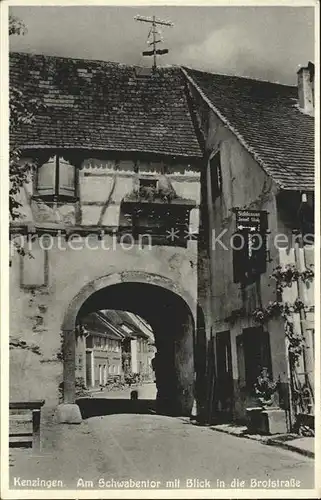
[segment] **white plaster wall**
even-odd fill
[[[246,317],[238,319],[232,324],[227,319],[233,310],[237,310],[244,305],[241,296],[240,285],[233,283],[233,253],[229,243],[231,237],[236,229],[235,218],[231,208],[266,210],[268,214],[270,253],[271,262],[267,263],[267,271],[261,278],[260,291],[262,303],[266,306],[270,300],[276,300],[275,288],[269,277],[272,271],[279,263],[278,252],[271,243],[278,231],[279,224],[275,198],[276,186],[250,154],[240,143],[236,137],[225,127],[212,112],[210,118],[210,130],[207,142],[207,150],[212,151],[221,150],[222,195],[213,202],[209,201],[210,219],[216,236],[226,230],[222,240],[229,249],[225,250],[218,243],[211,250],[212,311],[212,317],[214,333],[230,329],[231,337],[233,379],[237,385],[239,379],[236,346],[236,337],[242,333],[242,329],[256,325],[251,316],[251,310],[260,305],[254,284],[247,287],[245,306],[248,312]],[[266,325],[270,335],[273,375],[275,379],[280,378],[282,382],[287,380],[287,370],[285,352],[285,336],[281,321],[274,321]]]
[[[196,250],[198,245],[194,242],[190,242],[187,248],[163,247],[159,246],[139,248],[137,244],[130,250],[123,249],[112,236],[106,236],[100,243],[94,235],[85,240],[84,238],[74,240],[73,249],[64,244],[64,240],[59,240],[60,250],[56,238],[53,248],[48,251],[49,273],[49,285],[43,288],[23,289],[20,285],[20,257],[14,254],[10,275],[10,337],[23,339],[30,345],[36,344],[42,352],[40,356],[25,350],[21,351],[17,349],[11,350],[11,368],[10,387],[15,397],[24,397],[27,393],[29,398],[44,398],[49,402],[58,403],[58,386],[62,379],[62,362],[58,360],[57,355],[61,349],[61,328],[68,306],[74,298],[88,283],[107,275],[128,270],[157,274],[171,280],[193,297],[196,305],[197,295]],[[39,274],[44,264],[43,254],[36,251],[28,274]],[[25,269],[29,267],[29,260],[25,257],[22,262]],[[85,244],[95,248],[82,248]],[[100,245],[110,249],[104,250]],[[37,325],[40,317],[41,324]]]
[[[82,237],[68,245],[62,236],[60,240],[50,236],[52,245],[48,251],[48,266],[47,270],[44,250],[39,249],[36,242],[31,245],[32,261],[14,254],[10,271],[10,337],[25,341],[28,349],[12,349],[10,364],[10,393],[14,398],[46,399],[47,404],[54,405],[58,403],[58,385],[62,382],[63,368],[61,358],[61,329],[67,309],[73,299],[88,283],[107,275],[124,271],[140,271],[146,273],[157,274],[172,281],[192,298],[194,305],[193,313],[195,318],[197,297],[197,241],[188,242],[187,248],[162,246],[145,247],[133,246],[133,248],[123,247],[117,243],[116,237],[106,236],[100,241],[93,235],[86,238]],[[54,228],[62,229],[67,225],[71,228],[76,222],[76,214],[79,208],[81,225],[97,225],[115,180],[115,187],[109,204],[100,223],[107,226],[117,226],[119,222],[120,202],[125,195],[132,191],[136,176],[133,170],[133,162],[122,162],[116,171],[114,162],[91,160],[84,162],[83,168],[79,172],[79,186],[80,206],[49,206],[44,210],[30,206],[33,186],[32,179],[22,191],[23,212],[25,216],[19,223],[32,223],[47,229]],[[190,165],[181,165],[178,169],[178,175],[171,173],[171,178],[179,196],[192,199],[199,203],[199,176]],[[191,217],[191,227],[194,232],[198,228],[198,209],[193,209]],[[60,212],[72,210],[72,217],[67,220],[60,216]],[[32,346],[37,346],[41,354],[34,354],[31,350]],[[159,175],[155,166],[154,174]],[[22,287],[22,282],[30,287]],[[185,174],[189,176],[188,180],[184,179]]]

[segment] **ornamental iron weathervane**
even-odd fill
[[[133,18],[137,21],[146,22],[152,24],[151,28],[149,32],[147,43],[152,46],[152,50],[142,52],[142,56],[153,56],[153,71],[155,71],[157,67],[157,56],[168,54],[169,50],[167,49],[156,49],[157,44],[164,42],[160,31],[157,27],[162,25],[163,26],[171,27],[175,25],[170,21],[166,21],[158,19],[154,16],[150,17],[146,17],[138,15]],[[150,37],[152,37],[152,41],[148,41]]]

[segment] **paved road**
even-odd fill
[[[262,480],[285,481],[296,480],[301,482],[296,485],[305,488],[313,488],[313,460],[288,451],[268,446],[257,442],[220,433],[205,427],[194,426],[187,419],[173,418],[155,415],[118,414],[91,418],[83,422],[80,426],[60,425],[48,442],[42,456],[24,462],[17,459],[11,468],[11,481],[13,485],[14,477],[26,478],[61,479],[64,488],[72,488],[106,490],[110,487],[126,487],[126,483],[120,484],[116,481],[146,481],[146,486],[164,488],[172,485],[166,481],[176,481],[172,486],[183,488],[189,486],[230,488],[233,484],[237,487],[237,479],[244,482],[242,487],[260,486],[256,481]],[[266,488],[269,483],[260,485]]]

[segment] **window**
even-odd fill
[[[219,150],[210,161],[210,167],[211,187],[212,199],[213,201],[221,194],[222,190],[222,182],[221,159],[221,154]]]
[[[244,379],[246,387],[249,391],[253,391],[253,386],[263,367],[267,368],[270,375],[272,376],[271,356],[269,332],[265,331],[262,327],[251,327],[243,330],[242,340],[243,348],[243,360],[239,360],[239,370],[241,366],[244,372],[239,374],[240,378]],[[240,348],[241,338],[238,343]],[[238,353],[240,356],[240,351]]]
[[[49,200],[58,197],[64,199],[76,198],[76,167],[62,158],[61,156],[56,155],[38,168],[36,182],[36,190],[39,196]]]

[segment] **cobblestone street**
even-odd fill
[[[281,481],[288,481],[283,485],[298,488],[313,488],[313,460],[289,451],[267,446],[260,443],[216,432],[209,428],[193,426],[188,419],[151,415],[119,414],[89,418],[78,426],[62,425],[53,428],[51,439],[48,439],[41,455],[31,457],[29,452],[16,452],[12,455],[11,478],[11,487],[20,487],[23,479],[40,479],[49,481],[58,480],[62,481],[60,487],[72,489],[79,488],[104,489],[131,486],[125,481],[147,481],[145,487],[160,488],[169,487],[184,488],[189,487],[222,488],[241,487],[245,488],[266,487],[277,488],[282,486]],[[267,483],[258,483],[271,480]]]

